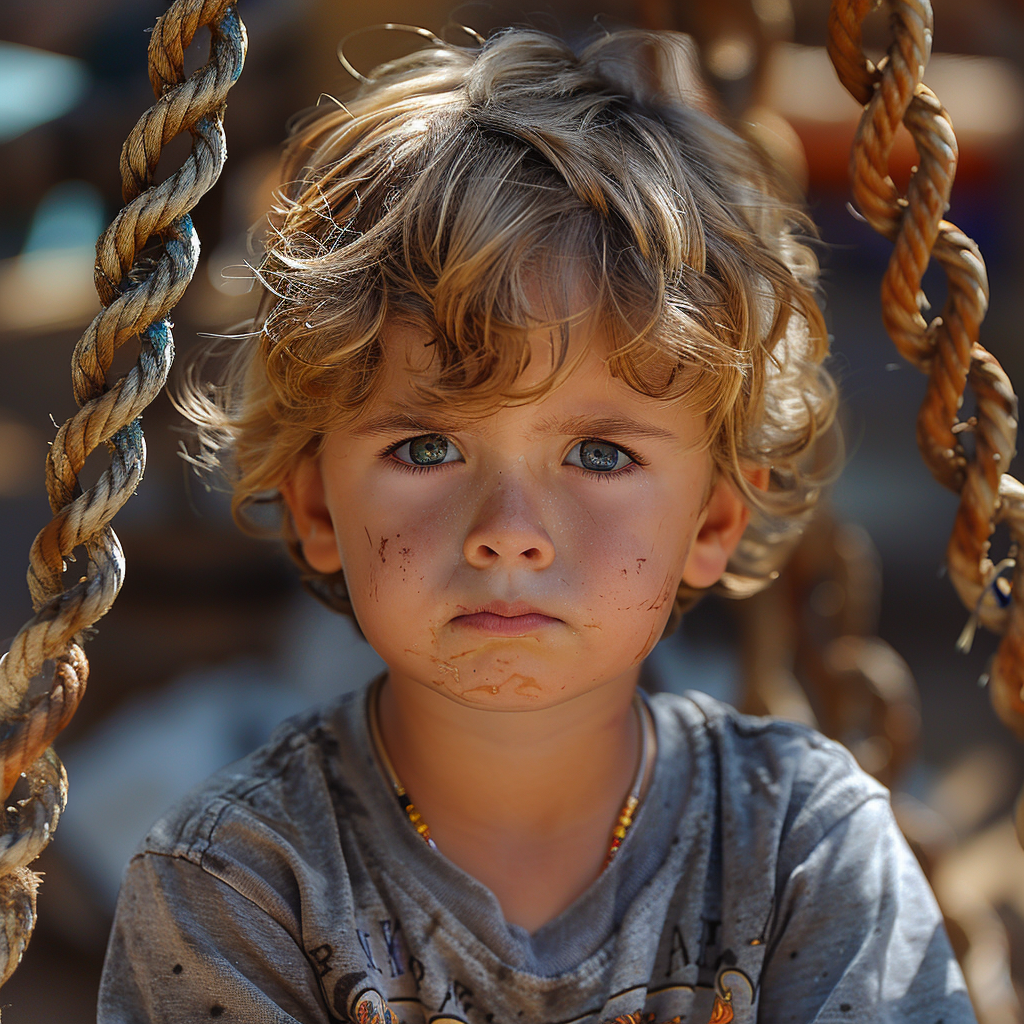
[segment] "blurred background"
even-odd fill
[[[603,25],[684,29],[696,36],[706,74],[733,115],[745,119],[806,195],[822,236],[823,300],[834,343],[833,370],[841,382],[850,462],[784,577],[767,593],[742,605],[707,600],[651,655],[649,687],[706,689],[743,707],[812,722],[849,745],[863,765],[893,789],[896,814],[934,885],[983,1024],[1024,1021],[1024,861],[1009,817],[1024,776],[1024,753],[992,712],[982,681],[995,640],[980,633],[967,656],[953,648],[967,618],[941,568],[957,501],[932,480],[916,452],[913,423],[926,381],[897,357],[881,326],[878,294],[890,247],[849,212],[847,165],[859,109],[837,83],[825,52],[828,0],[499,0],[455,6],[452,0],[248,0],[240,6],[250,37],[246,67],[227,104],[227,170],[193,215],[204,249],[196,277],[173,318],[179,354],[251,314],[248,234],[267,206],[288,117],[325,94],[342,95],[352,87],[334,54],[342,37],[383,20],[422,25],[463,44],[455,22],[483,32],[523,22],[577,40]],[[184,427],[163,395],[144,416],[150,458],[144,483],[114,523],[126,551],[127,577],[121,596],[89,645],[91,691],[58,746],[70,774],[70,803],[56,839],[36,865],[46,875],[39,899],[40,922],[23,964],[0,995],[4,1024],[90,1021],[120,873],[136,842],[166,806],[212,771],[258,745],[281,718],[375,675],[380,662],[346,625],[303,595],[281,551],[238,534],[223,496],[196,479],[178,454]],[[79,335],[97,308],[91,273],[95,238],[120,206],[119,151],[129,128],[152,100],[146,72],[148,31],[167,5],[159,0],[5,0],[0,33],[0,650],[31,612],[23,574],[32,537],[48,518],[42,475],[47,444],[73,408],[67,360]],[[993,302],[981,336],[1019,385],[1024,376],[1020,331],[1024,313],[1024,8],[1023,0],[935,0],[935,54],[925,79],[949,108],[962,153],[949,216],[980,243],[988,263]],[[372,31],[345,44],[348,60],[364,70],[415,45],[413,36]],[[908,136],[897,142],[893,176],[905,178],[915,158]],[[889,36],[884,16],[868,21],[867,40],[881,52]],[[162,175],[178,166],[188,147],[179,139],[164,157]],[[925,284],[935,309],[943,299],[942,283],[930,275]],[[190,54],[192,68],[205,60],[205,32]]]

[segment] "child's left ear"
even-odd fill
[[[729,559],[737,547],[749,521],[749,509],[737,489],[726,477],[719,475],[705,508],[704,519],[692,544],[683,573],[683,582],[696,589],[704,589],[716,583],[726,570]],[[746,479],[756,488],[767,489],[770,469],[761,467],[745,472]]]

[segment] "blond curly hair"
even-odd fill
[[[281,507],[280,529],[312,592],[336,609],[353,614],[342,574],[320,576],[305,563],[279,489],[301,455],[315,451],[326,434],[365,413],[383,379],[385,325],[396,321],[427,331],[433,340],[430,376],[412,382],[425,404],[455,403],[466,413],[537,399],[565,376],[569,327],[597,314],[613,340],[608,370],[640,393],[668,401],[682,399],[706,417],[706,442],[716,467],[746,496],[752,520],[718,588],[735,596],[753,592],[774,575],[837,461],[835,384],[822,365],[829,341],[815,295],[819,266],[806,241],[814,232],[777,170],[740,125],[728,125],[695,74],[692,42],[682,34],[627,31],[603,35],[580,52],[545,33],[516,29],[499,32],[476,50],[440,43],[376,69],[347,103],[322,103],[295,123],[283,162],[283,181],[257,276],[262,295],[252,330],[234,339],[220,384],[203,383],[203,363],[192,364],[178,403],[199,428],[199,462],[229,470],[236,520],[253,530],[252,506],[269,502]],[[550,376],[531,390],[515,387],[528,353],[527,332],[542,322],[562,341]],[[682,583],[666,633],[700,594]],[[770,487],[758,490],[747,481],[752,467],[770,467]],[[544,288],[543,317],[536,307],[537,282]]]

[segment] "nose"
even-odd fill
[[[482,503],[464,541],[464,556],[469,564],[477,568],[489,568],[501,563],[509,567],[519,567],[537,570],[551,565],[555,556],[555,547],[536,510],[535,503],[519,484],[503,475]]]

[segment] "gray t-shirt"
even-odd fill
[[[860,771],[842,747],[794,723],[745,717],[704,695],[658,695],[650,701],[657,731],[658,754],[651,788],[617,857],[574,904],[535,933],[505,922],[494,894],[419,839],[381,774],[368,741],[364,690],[283,725],[268,745],[213,777],[152,829],[125,874],[100,992],[99,1024],[188,1021],[291,1022],[534,1024],[789,1022],[907,1022],[957,1024],[975,1020],[932,895],[892,818],[886,790]]]

